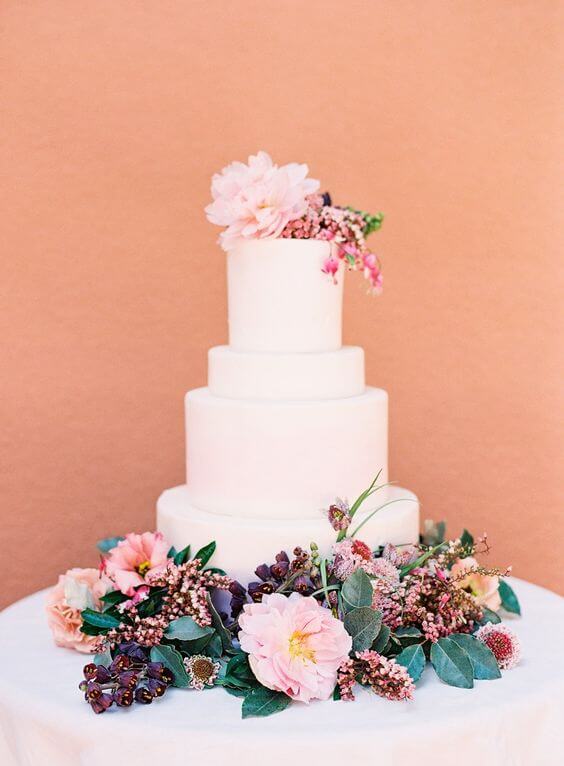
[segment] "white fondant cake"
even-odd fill
[[[254,568],[283,549],[311,543],[329,546],[335,535],[323,513],[338,495],[353,501],[381,470],[379,484],[387,483],[387,392],[364,386],[364,355],[361,348],[341,346],[342,291],[345,273],[341,264],[336,283],[321,270],[331,251],[331,244],[320,240],[258,239],[242,243],[228,253],[229,346],[212,348],[209,353],[209,387],[189,391],[186,396],[187,484],[164,492],[158,502],[158,527],[177,548],[216,540],[219,548],[213,563],[245,581],[253,578]],[[412,492],[387,486],[373,496],[365,514],[381,503],[388,504],[363,526],[361,538],[374,547],[385,542],[408,543],[417,541],[419,524],[418,503]]]

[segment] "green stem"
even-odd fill
[[[409,501],[414,502],[418,502],[417,500],[410,498],[398,498],[387,502],[378,507],[371,512],[369,514],[356,528],[349,536],[354,537],[363,526],[379,511],[385,507],[391,504],[398,502],[404,502]]]

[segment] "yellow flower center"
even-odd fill
[[[307,645],[308,639],[310,634],[299,631],[294,631],[289,640],[289,652],[292,659],[301,658],[304,662],[308,660],[315,663],[315,651]]]
[[[150,561],[146,560],[138,565],[136,568],[137,573],[143,577],[144,577],[147,572],[151,569],[151,565]]]

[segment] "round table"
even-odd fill
[[[217,688],[202,692],[174,689],[151,705],[94,715],[77,688],[86,656],[53,646],[43,612],[44,593],[36,593],[0,613],[0,765],[5,766],[88,766],[146,764],[221,766],[232,764],[248,766],[289,765],[294,763],[353,766],[369,764],[401,766],[419,764],[470,766],[492,764],[537,766],[562,763],[563,737],[564,664],[562,660],[562,640],[564,636],[564,600],[555,594],[519,580],[512,582],[521,600],[524,617],[510,620],[510,624],[522,641],[523,659],[517,668],[504,673],[501,680],[476,682],[474,690],[455,689],[440,683],[431,668],[425,670],[412,702],[388,702],[363,689],[354,703],[332,702],[297,705],[267,719],[240,719],[240,701]]]

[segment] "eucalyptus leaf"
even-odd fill
[[[389,642],[391,631],[389,627],[383,624],[382,623],[380,630],[375,639],[371,647],[371,649],[381,654],[385,649]]]
[[[119,542],[125,539],[123,536],[115,536],[103,539],[97,542],[96,546],[101,553],[107,553],[118,545]]]
[[[441,638],[437,642],[432,644],[430,654],[430,659],[437,674],[441,680],[449,685],[461,688],[473,688],[473,669],[469,658],[465,651],[456,643],[448,638]]]
[[[500,582],[498,591],[502,602],[502,606],[506,611],[514,614],[521,615],[521,610],[519,601],[514,591],[506,581],[502,579]]]
[[[232,645],[232,636],[225,626],[213,602],[209,593],[207,595],[207,600],[208,608],[211,614],[212,620],[212,624],[220,638],[224,649],[227,650],[231,649]]]
[[[208,656],[216,659],[221,657],[223,653],[223,646],[222,641],[220,635],[216,632],[207,643],[205,646],[204,653]]]
[[[197,552],[193,558],[200,560],[200,568],[202,568],[206,565],[213,555],[216,549],[216,543],[217,542],[213,541],[203,547]]]
[[[472,666],[474,678],[478,680],[493,680],[501,677],[501,673],[496,659],[489,647],[477,639],[473,636],[466,634],[453,634],[448,637],[464,650],[469,658]]]
[[[162,644],[151,648],[150,655],[151,662],[162,662],[173,674],[174,678],[173,685],[182,688],[189,686],[190,679],[183,663],[182,656],[174,647]]]
[[[100,665],[109,666],[112,661],[112,656],[109,648],[102,653],[95,654],[92,660],[95,665]]]
[[[352,638],[352,647],[354,651],[362,651],[370,648],[380,630],[382,622],[382,614],[369,607],[361,607],[352,610],[345,615],[344,622],[344,627]]]
[[[362,607],[371,607],[373,596],[373,590],[372,583],[368,575],[362,569],[358,569],[346,579],[342,586],[341,593],[346,611]]]
[[[108,630],[112,628],[117,628],[120,624],[120,620],[109,614],[100,612],[90,609],[86,609],[80,613],[85,624]]]
[[[164,632],[168,639],[173,639],[183,641],[191,641],[211,636],[215,629],[209,626],[203,627],[198,625],[192,617],[188,616],[183,616],[171,622]]]
[[[488,608],[483,606],[482,609],[483,615],[482,624],[489,622],[493,624],[497,624],[501,622],[501,619],[498,613]]]
[[[245,697],[248,693],[247,689],[240,688],[236,688],[231,686],[224,685],[223,687],[227,693],[233,696],[241,698]]]
[[[244,698],[242,708],[242,718],[255,717],[265,717],[280,712],[288,707],[292,701],[285,693],[273,691],[262,686],[258,686],[250,691]]]
[[[395,658],[398,663],[406,668],[414,683],[416,683],[420,678],[426,664],[426,659],[423,649],[420,644],[407,647]]]

